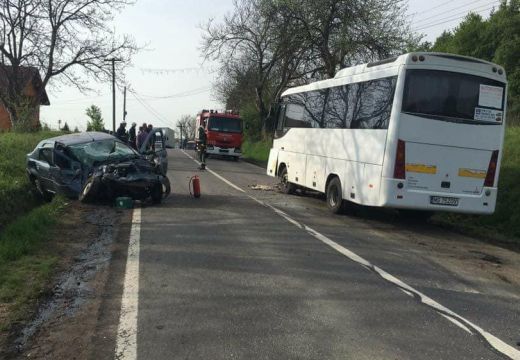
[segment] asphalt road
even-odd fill
[[[136,302],[136,312],[129,321],[136,318],[136,342],[129,341],[117,356],[121,358],[156,359],[489,359],[520,358],[520,291],[514,282],[491,276],[497,265],[476,257],[457,257],[459,244],[474,249],[488,249],[484,246],[428,224],[409,224],[400,222],[391,211],[362,210],[353,215],[333,216],[327,212],[324,201],[315,195],[289,196],[274,191],[254,190],[253,185],[273,186],[276,180],[267,176],[264,170],[251,164],[210,158],[208,162],[209,171],[199,172],[191,151],[171,150],[169,175],[174,192],[161,206],[142,208],[139,224],[138,278],[134,283],[136,296],[124,295]],[[190,198],[188,184],[191,176],[197,174],[201,178],[202,198]],[[515,255],[504,250],[499,266],[515,268]],[[119,331],[120,337],[134,330],[125,328],[124,309]]]

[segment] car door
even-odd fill
[[[38,154],[37,160],[35,161],[36,165],[36,172],[38,180],[43,190],[55,192],[52,180],[51,179],[50,168],[53,162],[53,144],[49,143],[50,144],[45,144],[39,149]]]
[[[145,141],[139,150],[140,154],[146,155],[152,153],[156,156],[160,163],[163,173],[166,174],[168,169],[168,156],[164,137],[163,133],[161,129],[152,129],[148,135]]]
[[[53,185],[56,191],[68,195],[78,194],[81,190],[82,184],[82,178],[81,165],[78,161],[73,161],[71,157],[67,154],[66,147],[60,144],[55,145],[53,157],[53,164],[50,168],[50,173],[53,183]]]

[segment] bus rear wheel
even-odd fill
[[[293,184],[289,182],[287,168],[285,167],[284,166],[279,175],[281,187],[281,191],[286,194],[292,194],[296,191],[296,186]]]
[[[327,206],[333,214],[339,214],[342,212],[343,208],[342,189],[340,180],[335,176],[328,184],[326,190],[326,198]]]

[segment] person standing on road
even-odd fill
[[[133,122],[128,132],[128,138],[129,144],[132,148],[136,149],[137,148],[136,137],[137,137],[136,130],[136,124],[137,123]]]
[[[148,134],[146,130],[147,128],[143,126],[142,125],[139,129],[139,130],[136,141],[137,146],[137,150],[140,150],[141,147],[145,141]]]
[[[116,132],[116,137],[120,140],[125,143],[127,143],[128,140],[126,130],[126,123],[124,122],[122,122]]]
[[[205,131],[204,126],[201,125],[198,130],[198,140],[197,147],[199,159],[202,165],[201,166],[203,169],[205,166],[205,159],[206,145],[207,137]]]

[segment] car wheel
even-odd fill
[[[98,193],[100,185],[100,181],[98,178],[94,177],[90,177],[85,184],[81,193],[79,196],[79,200],[84,203],[88,203],[93,201]]]
[[[326,191],[326,198],[327,206],[332,213],[337,214],[341,213],[343,209],[342,189],[340,180],[335,176],[328,184]]]
[[[35,178],[34,180],[34,184],[39,195],[40,196],[41,196],[43,200],[47,202],[51,202],[54,196],[54,194],[45,190],[45,189],[38,178]]]
[[[281,171],[279,176],[280,180],[281,187],[281,191],[286,194],[292,194],[296,191],[296,186],[288,181],[288,174],[287,169],[285,166]]]

